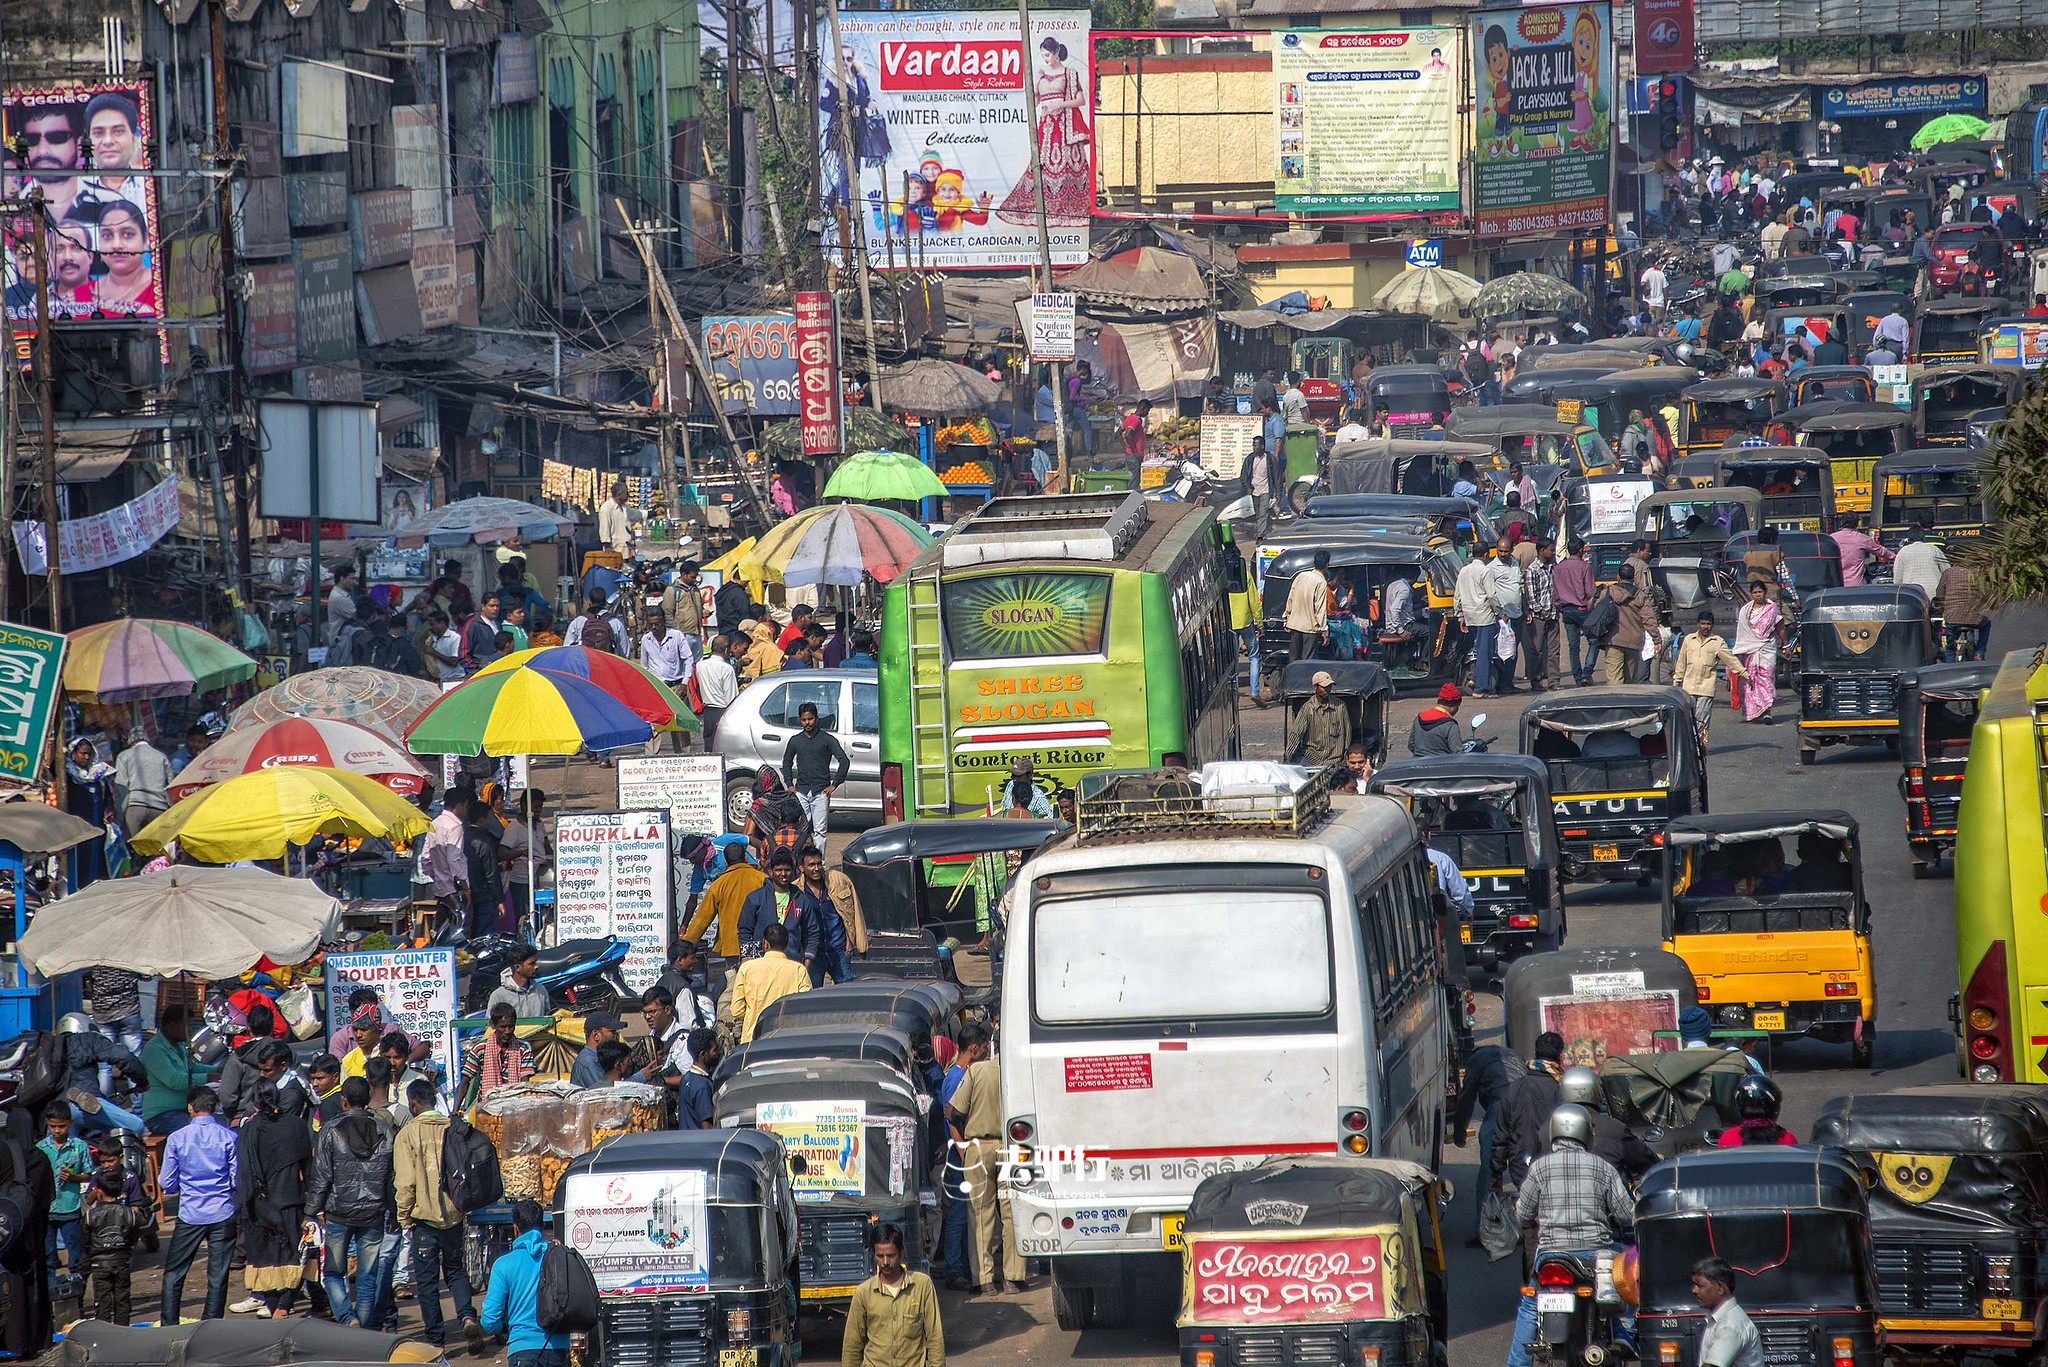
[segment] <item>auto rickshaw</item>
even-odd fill
[[[1342,495],[1368,494],[1440,497],[1449,496],[1459,460],[1490,461],[1494,450],[1488,445],[1460,441],[1389,438],[1342,442],[1334,446],[1326,462],[1327,472],[1322,484],[1308,488],[1289,486],[1292,499],[1298,488],[1304,497],[1323,494]]]
[[[1674,687],[1653,685],[1625,685],[1572,690],[1539,697],[1522,712],[1519,748],[1546,763],[1567,876],[1577,882],[1635,878],[1643,885],[1661,868],[1658,853],[1668,821],[1708,809],[1708,784],[1689,697]]]
[[[1896,548],[1919,521],[1928,521],[1944,541],[1980,537],[1996,514],[1984,482],[1984,468],[1992,452],[1972,446],[1922,447],[1879,460],[1872,468],[1871,534],[1889,548]]]
[[[798,1275],[801,1305],[813,1309],[846,1305],[856,1287],[875,1271],[870,1236],[877,1225],[896,1225],[904,1235],[902,1253],[906,1267],[927,1270],[939,1239],[938,1219],[924,1215],[924,1199],[933,1195],[930,1174],[943,1159],[945,1146],[938,1117],[927,1117],[920,1090],[884,1063],[828,1059],[762,1063],[735,1071],[719,1085],[712,1100],[718,1126],[774,1135],[785,1154],[804,1158],[803,1170],[790,1175],[798,1216]]]
[[[1560,497],[1563,480],[1574,467],[1569,465],[1527,464],[1521,468],[1535,489],[1536,495],[1535,506],[1527,510],[1541,523],[1548,523]],[[1497,519],[1504,518],[1506,510],[1506,495],[1517,488],[1508,466],[1478,471],[1483,503],[1490,515]]]
[[[1750,447],[1723,447],[1718,466],[1721,485],[1757,490],[1761,496],[1760,524],[1777,527],[1781,531],[1830,532],[1835,526],[1834,477],[1831,461],[1822,453],[1808,447],[1780,446]]]
[[[1477,499],[1396,494],[1319,494],[1310,500],[1301,515],[1321,526],[1343,524],[1345,531],[1397,537],[1410,537],[1453,548],[1468,559],[1475,544],[1493,544],[1500,534]],[[1275,552],[1304,530],[1298,526],[1271,532],[1261,546]],[[1272,554],[1261,553],[1269,564]]]
[[[1786,378],[1790,405],[1794,409],[1810,404],[1831,401],[1869,403],[1875,402],[1875,390],[1868,367],[1857,365],[1809,366]]]
[[[1383,415],[1391,435],[1402,438],[1419,438],[1433,426],[1444,423],[1451,413],[1450,391],[1445,373],[1435,365],[1396,365],[1376,368],[1366,377],[1364,398],[1375,415]]]
[[[1515,403],[1482,408],[1471,407],[1455,410],[1446,431],[1452,440],[1488,445],[1495,454],[1490,462],[1474,462],[1483,472],[1505,471],[1509,464],[1567,466],[1576,471],[1584,463],[1578,440],[1581,433],[1594,434],[1590,425],[1560,420],[1554,405]]]
[[[1806,253],[1781,256],[1764,261],[1757,267],[1756,278],[1761,281],[1801,279],[1823,279],[1829,277],[1841,263],[1835,257]]]
[[[1691,969],[1677,956],[1653,947],[1595,947],[1564,949],[1521,957],[1508,967],[1502,982],[1503,1028],[1510,1049],[1524,1059],[1532,1056],[1538,1034],[1556,1032],[1565,1040],[1563,1066],[1599,1067],[1610,1057],[1664,1053],[1679,1049],[1678,1019],[1697,997]]]
[[[1909,448],[1914,420],[1909,412],[1892,405],[1832,402],[1809,409],[1793,409],[1783,416],[1793,430],[1795,444],[1825,452],[1832,470],[1837,513],[1869,512],[1871,501],[1870,470],[1877,460]]]
[[[554,1191],[554,1227],[588,1264],[600,1294],[601,1316],[592,1344],[592,1360],[616,1364],[675,1362],[683,1344],[697,1360],[785,1367],[801,1353],[796,1309],[801,1288],[799,1225],[784,1146],[775,1136],[756,1130],[715,1129],[623,1134],[571,1161]]]
[[[1765,1032],[1773,1038],[1810,1036],[1850,1045],[1855,1067],[1868,1069],[1873,1058],[1877,1010],[1857,824],[1847,813],[1764,811],[1673,820],[1664,839],[1663,947],[1686,959],[1700,988],[1700,1002],[1721,1026]]]
[[[1900,290],[1879,288],[1851,293],[1841,301],[1848,314],[1848,340],[1852,354],[1861,355],[1874,345],[1876,326],[1897,306],[1910,325],[1914,311],[1914,304],[1911,294]]]
[[[1290,661],[1281,672],[1279,695],[1284,708],[1283,735],[1290,734],[1295,715],[1314,695],[1313,677],[1319,673],[1328,673],[1333,681],[1330,687],[1331,697],[1345,708],[1350,724],[1352,743],[1365,745],[1369,758],[1376,764],[1385,758],[1389,743],[1386,715],[1395,690],[1393,681],[1380,665],[1364,660],[1311,660]]]
[[[1561,526],[1568,542],[1585,541],[1599,585],[1615,582],[1619,565],[1625,560],[1635,537],[1635,509],[1656,491],[1655,481],[1637,475],[1595,479],[1568,476],[1560,481]]]
[[[1810,596],[1801,604],[1800,641],[1798,756],[1800,765],[1813,765],[1822,745],[1883,742],[1896,752],[1899,742],[1897,687],[1904,674],[1933,663],[1936,657],[1927,601],[1920,588],[1900,584],[1833,588]]]
[[[1475,753],[1403,758],[1377,767],[1368,788],[1404,801],[1430,828],[1429,844],[1452,858],[1465,878],[1475,906],[1459,935],[1468,959],[1487,971],[1518,955],[1557,949],[1565,930],[1564,885],[1547,767],[1526,755]]]
[[[1679,456],[1671,462],[1669,474],[1674,488],[1715,488],[1719,477],[1718,466],[1719,456],[1723,448],[1716,446]]]
[[[1395,686],[1435,687],[1443,681],[1460,679],[1469,650],[1469,634],[1458,621],[1453,598],[1460,559],[1448,545],[1427,544],[1414,537],[1377,536],[1320,523],[1283,542],[1264,568],[1261,602],[1261,642],[1265,660],[1274,663],[1289,656],[1292,642],[1282,617],[1294,577],[1309,568],[1318,548],[1332,553],[1327,577],[1339,592],[1340,610],[1331,617],[1331,659],[1316,662],[1368,661],[1382,669]],[[1406,586],[1406,621],[1400,621],[1401,586]],[[1280,680],[1280,669],[1268,668],[1265,676]]]
[[[2048,1265],[2041,1253],[2048,1236],[2048,1120],[2038,1088],[1975,1084],[1955,1084],[1834,1098],[1824,1106],[1813,1130],[1813,1142],[1839,1153],[1859,1170],[1868,1195],[1871,1241],[1879,1274],[1880,1313],[1888,1342],[1953,1362],[1973,1353],[2006,1353],[2033,1362],[2044,1352],[2042,1308],[2048,1299]]]
[[[934,1057],[934,1040],[955,1037],[964,994],[952,983],[870,978],[847,983],[832,983],[807,992],[790,994],[770,1003],[759,1014],[754,1037],[759,1040],[784,1030],[833,1025],[878,1025],[900,1030],[912,1039],[916,1060],[927,1066]],[[949,821],[930,824],[948,827],[970,823]]]
[[[1556,385],[1552,390],[1552,402],[1579,404],[1578,420],[1593,426],[1608,446],[1619,441],[1633,411],[1665,413],[1667,428],[1675,434],[1680,424],[1675,412],[1681,407],[1681,395],[1699,382],[1698,372],[1688,365],[1656,365],[1619,372],[1595,380]]]
[[[1905,806],[1906,837],[1913,856],[1913,877],[1931,877],[1947,852],[1955,847],[1961,789],[1981,696],[1998,672],[1997,661],[1932,665],[1903,675],[1899,688],[1900,747],[1903,770],[1898,786]]]
[[[1683,1154],[1650,1168],[1638,1185],[1635,1228],[1638,1290],[1637,1341],[1643,1363],[1697,1364],[1706,1315],[1691,1292],[1691,1271],[1702,1258],[1720,1257],[1738,1268],[1739,1302],[1755,1322],[1770,1367],[1880,1367],[1883,1357],[1878,1320],[1878,1291],[1864,1183],[1846,1156],[1811,1146],[1749,1146]]]
[[[1195,1189],[1183,1227],[1183,1296],[1177,1323],[1181,1367],[1270,1367],[1282,1363],[1432,1367],[1443,1361],[1448,1341],[1444,1236],[1439,1215],[1450,1197],[1448,1185],[1428,1168],[1401,1159],[1338,1156],[1270,1157],[1255,1167],[1207,1176]]]
[[[842,857],[844,870],[852,883],[869,939],[869,953],[852,960],[856,977],[947,979],[952,958],[938,954],[938,943],[946,938],[973,939],[984,914],[972,886],[962,889],[977,855],[994,852],[1029,855],[1061,831],[1057,822],[1016,820],[1004,817],[964,817],[897,822],[866,830],[849,842]],[[897,984],[877,985],[879,990],[892,990]]]
[[[1671,491],[1651,495],[1636,506],[1637,537],[1651,541],[1652,571],[1656,585],[1669,599],[1674,615],[1699,609],[1734,591],[1720,554],[1730,538],[1758,527],[1762,496],[1748,488],[1727,487]]]
[[[733,1047],[723,1055],[712,1078],[715,1085],[749,1067],[770,1062],[828,1059],[867,1061],[887,1065],[915,1083],[925,1071],[916,1046],[907,1034],[894,1027],[854,1024],[789,1026]]]
[[[1684,391],[1680,405],[1679,450],[1686,454],[1721,446],[1746,427],[1766,425],[1787,406],[1785,385],[1765,377],[1735,377],[1696,384]]]
[[[1966,445],[1969,441],[1971,416],[1986,408],[2008,406],[2017,399],[2026,379],[2025,372],[2013,366],[1946,365],[1924,371],[1912,383],[1912,409],[1921,446]]]
[[[1930,366],[1945,363],[1975,363],[1980,355],[1979,338],[1988,320],[2008,307],[2003,300],[1962,297],[1943,297],[1923,301],[1913,322],[1911,360]]]
[[[1802,600],[1813,592],[1842,586],[1839,549],[1831,537],[1819,533],[1781,532],[1776,543],[1791,576],[1794,593]],[[1761,544],[1753,532],[1733,536],[1722,552],[1722,558],[1741,586],[1743,556]]]

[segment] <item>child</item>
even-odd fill
[[[55,1181],[55,1195],[51,1205],[49,1232],[45,1246],[52,1297],[59,1300],[56,1252],[60,1244],[66,1251],[66,1267],[74,1279],[81,1271],[83,1243],[82,1230],[83,1187],[93,1170],[92,1154],[84,1141],[72,1136],[73,1121],[68,1103],[61,1098],[50,1103],[45,1112],[47,1134],[36,1146],[52,1165]]]
[[[117,1171],[101,1170],[93,1173],[85,1216],[90,1263],[91,1292],[85,1304],[89,1317],[125,1327],[131,1321],[131,1252],[150,1218],[145,1210],[127,1201],[123,1176]]]

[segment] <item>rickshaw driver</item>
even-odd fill
[[[1589,1151],[1594,1127],[1584,1107],[1568,1103],[1554,1109],[1548,1128],[1551,1149],[1534,1162],[1515,1202],[1518,1226],[1536,1231],[1536,1259],[1550,1253],[1573,1254],[1592,1262],[1598,1249],[1626,1243],[1633,1231],[1634,1202],[1615,1166]],[[1520,1299],[1506,1367],[1531,1367],[1530,1342],[1539,1326],[1533,1285]],[[1623,1317],[1616,1331],[1633,1340],[1633,1315]]]

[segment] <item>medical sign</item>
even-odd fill
[[[454,1043],[453,1021],[458,1017],[455,952],[452,948],[327,954],[323,958],[327,1004],[326,1032],[331,1036],[348,1024],[348,997],[357,988],[374,989],[386,1017],[411,1040],[427,1042],[442,1074],[441,1096],[446,1102],[457,1087],[459,1059]]]
[[[707,316],[702,319],[702,346],[718,398],[728,413],[747,413],[778,418],[800,414],[796,326],[793,315],[764,315],[756,316]]]
[[[802,452],[807,456],[835,454],[843,449],[842,404],[838,363],[839,337],[835,299],[830,292],[798,292],[795,296],[795,350]]]
[[[150,87],[130,80],[88,84],[8,89],[0,99],[7,145],[21,148],[22,167],[8,166],[8,197],[41,195],[42,221],[27,214],[7,215],[0,223],[6,246],[4,276],[7,317],[14,322],[35,322],[40,292],[54,321],[158,318],[161,252],[155,180],[134,172],[149,170],[153,103]],[[47,264],[48,282],[37,279],[39,255]]]
[[[708,1286],[711,1250],[706,1175],[701,1169],[645,1172],[573,1173],[563,1178],[562,1209],[556,1232],[587,1262],[601,1295],[656,1295]]]
[[[1075,360],[1077,296],[1071,293],[1034,293],[1029,311],[1029,359],[1034,362],[1069,362]]]
[[[1459,32],[1451,27],[1363,32],[1296,30],[1281,33],[1273,50],[1276,204],[1284,212],[1388,212],[1454,210],[1459,207],[1459,171],[1456,132],[1458,90]]]
[[[864,1105],[857,1101],[822,1100],[818,1101],[763,1102],[756,1107],[756,1127],[781,1139],[786,1156],[804,1158],[804,1172],[792,1172],[791,1186],[797,1201],[824,1201],[838,1195],[865,1195]]]
[[[1615,96],[1611,16],[1606,3],[1482,11],[1472,17],[1470,47],[1474,69],[1476,229],[1482,235],[1505,236],[1604,226],[1608,221]]]
[[[1983,114],[1987,108],[1987,87],[1983,78],[1902,79],[1867,82],[1852,86],[1824,87],[1821,114],[1826,119],[1955,113]]]

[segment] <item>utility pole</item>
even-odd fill
[[[744,115],[739,76],[747,0],[725,0],[723,7],[726,27],[725,76],[727,161],[725,195],[726,224],[730,248],[736,258],[743,258],[745,208],[748,186],[744,130]]]
[[[1024,76],[1023,83],[1031,150],[1029,172],[1034,186],[1036,222],[1041,241],[1041,268],[1042,290],[1049,293],[1054,289],[1046,198],[1042,169],[1029,8],[1027,0],[1017,0]],[[1058,483],[1064,483],[1068,477],[1068,442],[1065,385],[1062,364],[1050,362],[1054,406]],[[1029,361],[1027,336],[1027,371]]]
[[[63,632],[62,589],[59,549],[60,517],[57,480],[54,391],[55,377],[48,284],[50,277],[48,234],[49,216],[39,187],[31,195],[33,229],[32,246],[36,267],[36,329],[35,344],[40,470],[50,631]]]
[[[843,47],[837,0],[825,0],[833,46],[831,60],[840,84],[837,143],[845,172],[848,200],[844,210],[853,232],[850,240],[842,228],[841,249],[854,251],[865,333],[868,380],[867,390],[873,409],[882,413],[879,368],[866,232],[858,190],[859,181],[857,151],[850,123],[850,83],[843,61]]]
[[[252,600],[252,587],[247,468],[248,447],[239,422],[246,408],[242,374],[243,338],[234,232],[232,176],[223,174],[215,182],[215,206],[219,243],[224,362],[228,371],[229,456],[234,490],[236,604],[245,610]],[[217,168],[224,171],[230,162],[224,0],[206,0],[209,32],[214,146],[212,156]],[[317,565],[313,576],[317,595]]]

